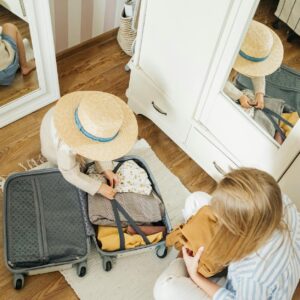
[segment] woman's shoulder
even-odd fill
[[[283,194],[282,196],[283,202],[283,219],[292,235],[291,238],[296,238],[300,239],[300,213],[297,209],[296,205],[295,204],[287,195]],[[295,235],[298,233],[298,236]]]
[[[285,229],[281,230],[276,230],[268,241],[257,251],[249,255],[240,261],[234,262],[230,267],[232,272],[237,273],[243,277],[256,277],[260,280],[269,276],[272,278],[272,274],[277,274],[277,270],[283,270],[288,267],[291,256],[295,253],[294,249],[296,249],[296,253],[300,254],[300,215],[294,203],[285,195],[283,195],[283,219],[285,224],[287,225]],[[298,259],[300,263],[300,257]]]

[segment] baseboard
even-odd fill
[[[57,61],[70,56],[76,53],[84,48],[87,48],[92,46],[96,44],[100,45],[116,38],[118,30],[118,28],[116,28],[111,30],[93,38],[83,42],[79,44],[64,50],[57,53],[56,56]]]

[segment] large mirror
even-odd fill
[[[269,137],[274,139],[278,145],[282,145],[299,120],[300,110],[300,24],[300,1],[286,1],[261,0],[242,43],[235,61],[230,72],[228,79],[225,84],[224,91],[228,98],[235,102],[243,113],[247,114],[251,122],[255,122]],[[293,2],[294,6],[289,4]]]
[[[57,74],[56,62],[50,14],[49,0],[0,0],[0,128],[58,99],[59,97],[59,88]]]
[[[9,1],[11,2],[0,1],[0,30],[1,34],[0,47],[0,55],[1,59],[0,64],[0,94],[1,92],[0,106],[4,105],[36,90],[39,88],[38,79],[35,66],[34,53],[32,47],[32,41],[27,17],[23,7],[19,1]]]

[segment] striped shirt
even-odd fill
[[[284,219],[288,226],[290,234],[286,234],[276,231],[265,245],[256,252],[239,261],[230,264],[228,271],[227,280],[224,287],[220,288],[213,297],[213,300],[229,300],[233,299],[244,300],[291,300],[300,278],[300,215],[295,206],[287,196],[283,196],[284,208]]]

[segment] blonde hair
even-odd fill
[[[217,216],[219,224],[219,229],[212,249],[217,248],[222,260],[227,262],[239,260],[259,249],[270,237],[276,229],[282,230],[284,226],[282,222],[283,206],[281,191],[277,183],[272,176],[263,171],[250,168],[241,168],[230,172],[221,180],[213,194],[211,205],[213,212]]]

